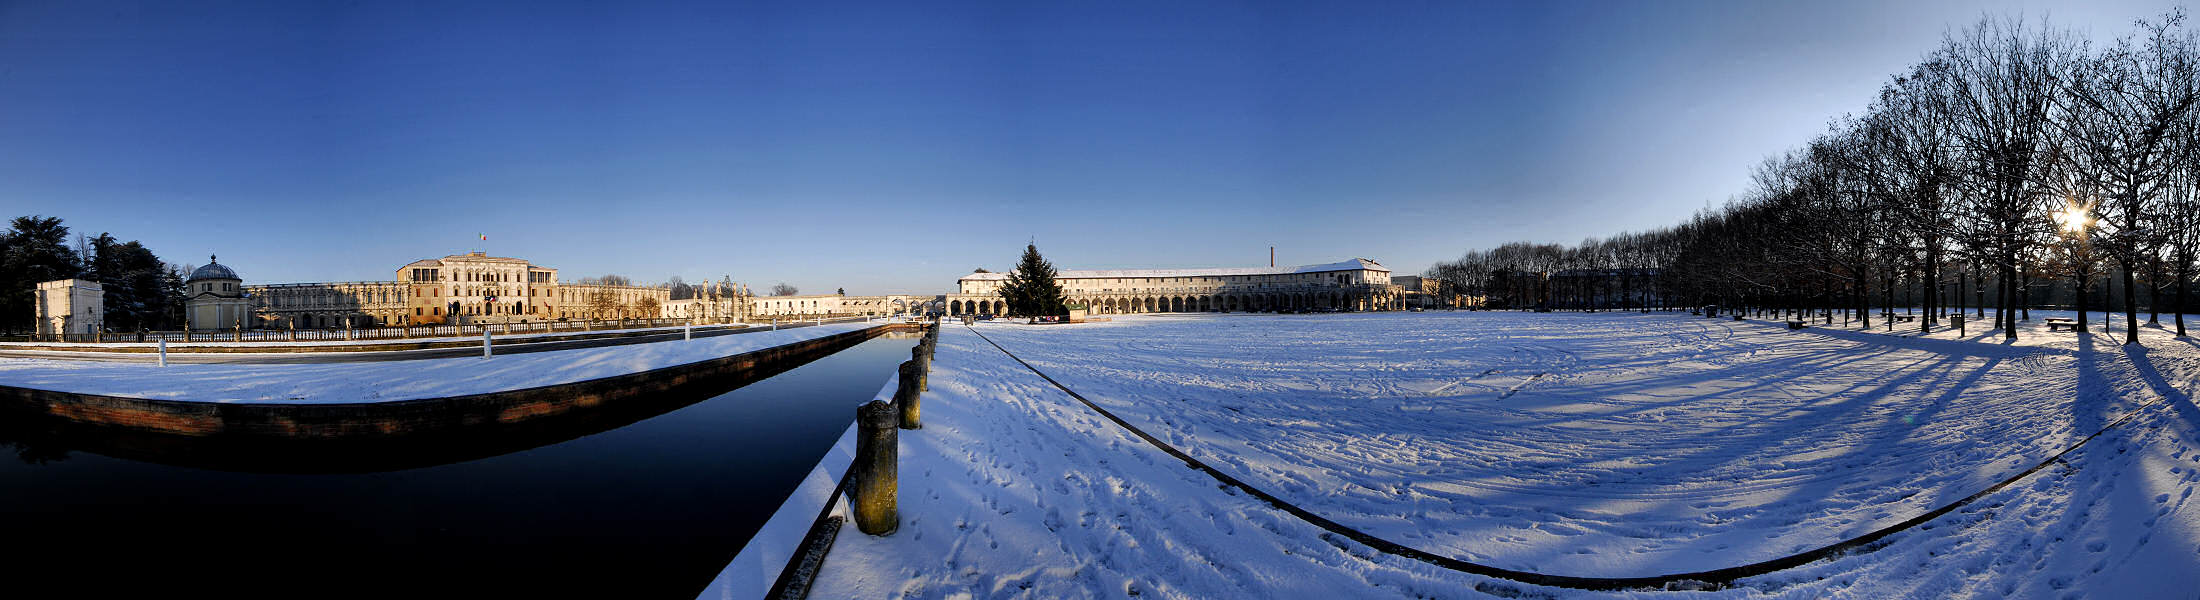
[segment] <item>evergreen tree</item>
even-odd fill
[[[137,241],[120,243],[111,235],[104,233],[89,240],[90,254],[84,258],[87,264],[85,276],[101,283],[104,290],[103,306],[105,326],[116,332],[166,328],[176,310],[171,304],[180,302],[180,281],[172,298],[167,285],[167,268],[150,250]]]
[[[38,283],[77,277],[81,269],[80,257],[68,245],[69,230],[58,217],[27,216],[14,218],[9,231],[0,234],[0,331],[25,331],[31,327],[34,316],[33,296]]]
[[[1034,245],[1028,245],[1016,268],[1007,274],[1008,279],[1000,293],[1011,315],[1032,317],[1060,315],[1066,313],[1059,284],[1056,280],[1056,269],[1038,253]]]

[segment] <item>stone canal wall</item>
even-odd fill
[[[449,397],[370,403],[289,404],[281,403],[225,403],[182,400],[133,398],[0,386],[0,412],[57,418],[76,424],[178,435],[274,439],[327,440],[398,437],[448,432],[475,427],[516,424],[604,407],[653,395],[678,393],[709,385],[731,388],[792,368],[892,331],[919,329],[918,325],[897,323],[875,326],[699,362],[564,384]]]
[[[171,354],[189,354],[194,353],[227,354],[369,352],[388,352],[456,348],[480,348],[482,339],[476,335],[468,337],[445,336],[409,341],[372,341],[276,342],[260,341],[238,342],[205,341],[171,343],[166,350]],[[684,331],[678,327],[655,328],[566,333],[539,333],[493,334],[494,343],[500,346],[523,344],[679,335]],[[0,352],[95,353],[118,354],[154,354],[159,348],[152,342],[114,342],[106,344],[68,344],[0,343]],[[696,325],[691,331],[698,333],[763,330],[762,325]]]

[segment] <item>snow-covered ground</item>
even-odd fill
[[[326,346],[332,347],[414,343],[459,342],[479,342],[481,336],[477,334],[468,336],[452,336],[342,340],[260,340],[239,342],[229,341],[197,341],[189,342],[171,341],[166,345],[171,349],[202,347],[250,348],[259,347]],[[666,333],[683,331],[682,326],[620,329],[572,330],[512,334],[492,333],[493,340],[499,343],[508,341],[548,337],[614,334]],[[68,348],[155,348],[159,345],[157,341],[143,342],[70,342],[66,343],[44,342],[0,342],[0,350],[22,347],[46,348],[58,346]],[[703,325],[693,326],[695,332],[752,327],[770,327],[770,325]]]
[[[2020,344],[1912,337],[1666,314],[1460,313],[1286,316],[1159,315],[1072,326],[979,325],[976,330],[1144,430],[1254,486],[1330,519],[1410,547],[1498,567],[1569,576],[1645,576],[1733,567],[1819,547],[1908,519],[2020,472],[2136,410],[2135,418],[2046,469],[1944,517],[1884,539],[1871,550],[1745,580],[1719,597],[2190,597],[2200,585],[2200,518],[2189,505],[2200,473],[2200,415],[2188,395],[2200,378],[2200,347],[2149,328],[2146,350],[2121,348],[2105,337],[2031,331]],[[845,531],[827,562],[818,597],[1085,596],[1207,597],[1601,595],[1474,577],[1366,549],[1221,486],[1086,409],[958,325],[946,327],[925,405],[926,429],[902,435],[902,532],[881,539]]]
[[[712,337],[618,346],[495,356],[382,362],[314,364],[173,364],[162,368],[152,363],[0,358],[0,385],[111,396],[237,403],[336,403],[381,402],[464,395],[576,382],[697,362],[880,325],[876,323],[850,322]]]

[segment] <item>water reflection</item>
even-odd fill
[[[907,353],[912,339],[876,339],[730,392],[674,395],[651,402],[544,422],[450,436],[352,444],[266,444],[81,430],[46,422],[1,419],[0,434],[16,455],[0,462],[0,509],[13,557],[0,563],[12,597],[209,593],[232,597],[484,595],[519,596],[691,597],[717,572],[847,425],[856,405],[871,398]]]

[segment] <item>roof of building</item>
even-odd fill
[[[439,266],[445,261],[468,262],[487,262],[530,265],[542,270],[556,270],[545,267],[532,265],[526,259],[489,256],[482,252],[470,252],[466,253],[450,255],[437,259],[424,259],[408,263],[405,268],[420,266]]]
[[[220,264],[213,259],[217,258],[210,255],[210,263],[194,269],[186,281],[194,281],[204,279],[241,279],[235,272],[226,266]]]
[[[1188,277],[1269,275],[1344,271],[1371,270],[1389,272],[1387,268],[1372,260],[1360,258],[1333,263],[1280,267],[1224,267],[1165,269],[1057,270],[1057,279]],[[959,279],[963,281],[1006,280],[1007,273],[974,273]]]

